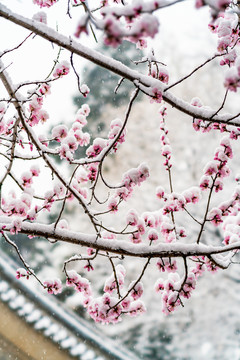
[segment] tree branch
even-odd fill
[[[215,111],[201,108],[193,106],[178,98],[168,91],[166,91],[167,86],[163,84],[160,80],[154,79],[129,68],[118,61],[103,55],[97,51],[88,48],[66,36],[60,34],[56,31],[42,23],[32,20],[30,20],[20,15],[11,12],[7,7],[0,5],[0,16],[35,33],[45,39],[66,49],[71,52],[92,62],[112,72],[133,82],[138,82],[145,87],[145,93],[152,97],[152,88],[157,87],[162,93],[165,101],[180,111],[192,117],[212,122],[225,123],[233,116],[230,114],[218,115],[212,116],[217,112]],[[240,120],[235,119],[235,122],[231,122],[232,126],[240,126]]]

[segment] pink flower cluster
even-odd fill
[[[149,169],[147,165],[148,164],[143,163],[138,166],[138,168],[128,170],[127,172],[123,174],[122,180],[121,183],[113,196],[110,197],[108,201],[108,209],[112,212],[117,212],[119,203],[123,200],[127,200],[131,195],[133,191],[134,186],[138,185],[138,186],[149,177]]]
[[[84,34],[88,35],[87,23],[88,21],[88,14],[87,16],[86,14],[82,16],[78,22],[76,30],[74,34],[75,37],[79,38],[82,33],[86,33]]]
[[[116,152],[118,148],[118,144],[124,143],[126,132],[124,128],[120,136],[119,135],[120,131],[122,130],[123,124],[121,120],[120,119],[116,119],[112,121],[111,120],[110,129],[110,130],[108,134],[108,139],[99,138],[95,138],[92,145],[88,147],[87,151],[86,152],[87,157],[92,158],[94,158],[98,156],[103,150],[108,148],[112,144],[113,140],[114,142],[113,150]],[[117,141],[114,140],[117,139]]]
[[[230,175],[230,170],[228,166],[228,162],[233,156],[232,148],[229,137],[225,136],[221,141],[219,147],[215,150],[214,160],[207,163],[204,169],[204,176],[200,180],[200,188],[202,191],[213,188],[217,193],[223,189],[223,178],[224,178]]]
[[[22,225],[22,220],[19,218],[17,218],[13,220],[11,225],[10,232],[12,234],[18,234],[19,231],[21,231]]]
[[[150,103],[156,102],[157,103],[161,103],[162,101],[162,93],[161,89],[157,88],[159,87],[155,87],[151,89],[151,95],[150,93],[151,98]]]
[[[91,296],[92,292],[90,282],[85,278],[84,278],[80,275],[74,270],[70,270],[69,272],[68,270],[67,276],[66,285],[70,287],[74,287],[74,289],[78,292],[82,293],[85,298],[89,298]]]
[[[194,118],[193,121],[193,127],[196,131],[209,132],[212,130],[220,130],[221,133],[225,132],[230,133],[230,138],[233,139],[237,139],[240,135],[240,126],[239,128],[228,125],[224,123],[218,123],[206,121],[200,119]],[[193,98],[191,104],[191,105],[199,107],[203,107],[203,105],[200,99],[198,98]]]
[[[240,210],[239,199],[238,202],[234,201],[234,197],[231,199],[233,200],[221,205],[220,207],[224,205],[226,207],[226,211],[225,215],[228,215],[226,219],[223,222],[222,229],[223,227],[224,235],[223,244],[226,245],[235,244],[233,243],[239,242],[240,236],[240,217],[239,212],[240,214]],[[240,189],[238,189],[239,195],[240,193]]]
[[[120,288],[122,288],[124,284],[124,280],[126,273],[126,271],[124,267],[120,264],[116,266],[115,271],[116,275],[116,279],[113,273],[105,282],[104,288],[104,292],[106,292],[110,294],[112,294],[113,291],[117,289],[117,284],[118,282],[119,289]],[[118,281],[117,282],[116,284],[116,280]]]
[[[169,74],[167,69],[165,68],[167,67],[161,67],[159,68],[156,64],[156,69],[151,69],[150,73],[148,74],[154,78],[158,79],[162,82],[166,84],[168,84],[169,80]]]
[[[133,209],[128,212],[126,218],[126,223],[127,225],[135,228],[130,236],[130,240],[134,243],[138,243],[142,242],[144,238],[152,245],[152,242],[156,243],[157,241],[174,242],[179,238],[186,237],[186,233],[184,228],[172,224],[171,216],[169,216],[169,213],[165,211],[164,207],[159,210],[154,212],[144,212],[141,216]],[[175,209],[168,212],[175,211],[179,211],[179,209]]]
[[[50,85],[46,83],[41,86],[38,91],[38,94],[34,94],[32,97],[31,101],[29,102],[29,106],[28,110],[30,115],[29,116],[28,123],[30,126],[34,126],[38,124],[40,123],[38,122],[44,123],[49,119],[49,115],[48,115],[47,111],[46,111],[42,109],[43,101],[43,96],[45,96],[50,93]]]
[[[93,321],[99,322],[103,324],[116,323],[120,322],[122,320],[121,315],[126,314],[132,316],[136,316],[141,314],[145,312],[146,310],[144,303],[140,300],[133,300],[128,297],[124,299],[120,302],[117,298],[109,295],[106,292],[103,296],[96,299],[92,299],[88,305],[88,312],[90,316],[95,320]]]
[[[28,281],[30,274],[28,270],[27,272],[27,270],[23,268],[19,268],[18,270],[17,268],[16,274],[16,278],[19,279],[22,277],[26,278]]]
[[[217,49],[220,53],[224,54],[228,49],[235,45],[238,39],[238,19],[237,14],[233,13],[225,12],[226,13],[221,13],[213,22],[209,24],[209,27],[212,32],[217,34],[218,38],[218,44]]]
[[[141,47],[145,47],[145,37],[154,37],[158,31],[159,24],[157,18],[150,13],[157,9],[160,3],[159,1],[153,1],[143,2],[136,4],[136,2],[128,5],[123,8],[119,7],[107,6],[108,2],[104,2],[104,6],[101,12],[102,12],[103,20],[97,25],[105,31],[105,43],[115,47],[122,43],[123,39],[126,39],[136,44]]]
[[[48,8],[55,4],[58,0],[32,0],[34,4],[35,4],[41,7],[42,9],[42,7],[46,7]]]
[[[87,123],[87,117],[90,113],[90,109],[87,104],[83,104],[76,114],[75,120],[71,126],[70,130],[64,125],[59,125],[55,126],[52,130],[52,139],[60,143],[60,147],[57,150],[61,159],[65,159],[70,162],[73,160],[73,156],[79,146],[82,147],[88,145],[90,140],[90,136],[88,132],[83,132],[83,128]]]
[[[64,76],[68,74],[70,70],[70,65],[68,61],[62,61],[61,63],[57,64],[56,68],[55,66],[55,72],[54,70],[53,76],[56,78]]]
[[[164,272],[166,271],[170,273],[172,272],[176,272],[177,270],[177,264],[176,260],[169,258],[161,258],[157,261],[156,265],[159,270],[159,271]]]
[[[52,294],[56,295],[62,292],[62,283],[60,279],[55,279],[53,280],[47,280],[43,283],[49,294]]]
[[[143,293],[143,286],[141,282],[136,283],[134,282],[130,284],[129,288],[128,295],[120,298],[120,300],[111,294],[118,292],[118,291],[123,288],[126,271],[120,263],[115,269],[116,279],[114,273],[106,280],[104,288],[104,295],[96,299],[90,298],[85,306],[87,306],[89,315],[97,322],[100,322],[104,324],[115,323],[121,321],[121,317],[123,314],[127,314],[131,316],[136,316],[142,313],[146,310],[143,302],[139,300]]]
[[[226,12],[220,14],[209,26],[212,32],[216,33],[218,37],[218,43],[217,50],[224,55],[220,62],[220,65],[228,65],[229,67],[226,71],[225,76],[224,85],[228,90],[236,92],[240,85],[240,58],[234,48],[239,41],[239,37],[238,16],[233,12]]]
[[[160,292],[162,296],[162,311],[167,315],[174,311],[179,305],[183,305],[182,298],[188,299],[191,297],[192,293],[196,286],[196,282],[198,278],[202,275],[205,270],[212,272],[216,272],[218,268],[216,264],[208,258],[202,256],[198,257],[192,257],[191,260],[196,264],[189,269],[185,269],[186,273],[182,279],[176,272],[177,268],[176,261],[172,261],[172,259],[158,259],[157,265],[160,271],[164,272],[165,270],[169,273],[167,279],[161,278],[157,280],[155,284],[155,288],[156,292]]]
[[[14,216],[23,218],[27,218],[29,213],[31,209],[32,201],[32,193],[31,189],[26,189],[17,199],[17,197],[14,191],[10,192],[7,197],[2,197],[1,202],[1,215]],[[20,226],[20,222],[19,225],[13,224],[13,230],[11,231],[19,231]],[[18,222],[19,222],[19,219],[14,220]]]
[[[211,209],[208,214],[208,221],[209,221],[216,226],[222,225],[222,228],[224,232],[224,237],[223,244],[228,245],[239,241],[240,233],[239,229],[240,221],[239,213],[240,209],[240,188],[237,187],[230,199],[219,204],[219,206]]]

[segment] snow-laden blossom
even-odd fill
[[[46,13],[41,11],[42,12],[39,12],[33,15],[33,20],[46,24],[47,24],[47,15]]]
[[[111,197],[108,201],[108,204],[107,205],[109,210],[114,213],[118,211],[118,202],[116,198],[115,197]]]
[[[18,234],[19,231],[21,231],[22,225],[22,220],[19,218],[17,218],[13,220],[11,225],[10,232],[12,234]]]
[[[209,213],[208,216],[209,222],[210,220],[213,225],[218,226],[223,222],[222,218],[222,214],[221,210],[217,208],[213,208]]]
[[[159,236],[158,232],[154,229],[150,229],[147,234],[148,240],[152,242],[153,241],[157,241],[159,237]]]
[[[228,68],[225,74],[225,78],[224,85],[227,89],[231,91],[236,92],[237,90],[240,86],[240,77],[238,73],[238,70],[234,67]]]
[[[195,204],[196,203],[201,199],[201,195],[200,188],[198,187],[192,187],[189,189],[185,190],[182,194],[184,197],[186,201],[186,203],[191,203]]]
[[[55,4],[58,0],[32,0],[34,4],[35,4],[41,7],[42,9],[42,7],[46,7],[48,8]]]
[[[85,278],[84,278],[78,274],[75,270],[70,270],[69,272],[68,270],[67,276],[66,285],[72,287],[74,287],[77,292],[79,292],[83,293],[84,296],[91,296],[92,291],[91,290],[90,282]]]
[[[136,211],[137,210],[132,209],[131,211],[130,209],[126,216],[126,220],[127,224],[131,226],[135,226],[137,225],[139,220],[139,216]]]
[[[159,271],[163,272],[167,271],[168,272],[176,272],[177,270],[177,265],[176,260],[165,258],[161,258],[157,261],[156,265],[159,270]]]
[[[61,77],[68,74],[70,70],[70,65],[68,61],[63,61],[57,65],[53,74],[54,77]]]
[[[130,293],[130,296],[135,300],[139,299],[142,296],[143,292],[143,286],[142,282],[138,282],[133,288]],[[129,288],[131,289],[134,284],[134,282],[130,284]]]
[[[23,268],[19,268],[18,270],[17,268],[16,274],[16,278],[18,279],[22,277],[25,277],[28,281],[30,274],[28,270],[27,272],[27,270]]]
[[[24,171],[26,172],[23,172],[21,176],[21,180],[22,186],[26,187],[30,187],[32,183],[32,179],[33,175],[32,172],[28,171]]]
[[[46,288],[48,293],[56,295],[62,292],[62,283],[60,279],[55,279],[53,280],[47,280],[43,283]]]
[[[107,146],[107,143],[105,139],[100,138],[96,138],[95,140],[94,138],[93,144],[87,148],[86,155],[90,158],[95,157],[101,153],[103,149]]]
[[[68,221],[66,219],[62,219],[58,222],[57,226],[58,228],[63,229],[68,229],[69,228]]]
[[[80,90],[83,96],[86,97],[88,96],[86,95],[88,95],[90,91],[89,87],[85,84],[82,84],[80,88]]]
[[[52,130],[52,138],[59,142],[61,142],[65,137],[66,139],[67,133],[68,135],[68,130],[66,126],[64,125],[59,125],[55,126]]]
[[[82,16],[81,17],[78,22],[77,27],[74,34],[75,37],[79,38],[82,33],[84,33],[88,35],[87,23],[88,19],[88,14],[86,14]]]

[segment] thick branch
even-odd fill
[[[225,246],[209,246],[202,244],[164,243],[160,243],[151,247],[146,244],[134,244],[130,242],[122,240],[104,239],[92,234],[85,234],[64,229],[54,229],[54,224],[48,225],[36,223],[24,222],[19,233],[41,237],[51,240],[59,241],[96,249],[126,256],[145,258],[174,257],[205,256],[224,253],[234,250],[240,249],[240,242]],[[0,219],[0,230],[9,231],[12,227],[10,218],[1,216]]]
[[[4,6],[0,4],[0,16],[31,31],[49,41],[59,46],[68,50],[72,53],[76,54],[112,72],[133,82],[139,82],[145,87],[145,91],[148,95],[152,96],[152,88],[157,87],[163,94],[163,99],[168,103],[182,112],[187,114],[192,117],[208,121],[222,123],[228,122],[226,121],[234,115],[217,115],[213,116],[216,112],[212,110],[209,110],[193,106],[182,100],[165,90],[166,90],[166,86],[161,81],[142,74],[129,68],[118,61],[107,57],[96,51],[88,48],[73,40],[72,39],[62,35],[44,24],[26,18],[12,12]],[[238,126],[240,125],[240,120],[236,119],[231,125]]]

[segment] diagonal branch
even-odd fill
[[[145,87],[145,93],[152,97],[152,89],[156,87],[163,95],[163,100],[180,111],[192,117],[212,122],[222,123],[226,123],[233,115],[230,114],[218,115],[213,116],[216,112],[212,110],[205,109],[193,106],[177,97],[168,91],[165,91],[167,87],[161,81],[142,74],[129,68],[118,61],[103,55],[97,51],[88,48],[68,37],[61,34],[42,23],[32,20],[26,18],[10,11],[7,7],[0,5],[0,16],[26,29],[59,46],[104,68],[135,83],[137,82],[141,84]],[[230,125],[235,126],[240,126],[240,120],[237,119]]]

